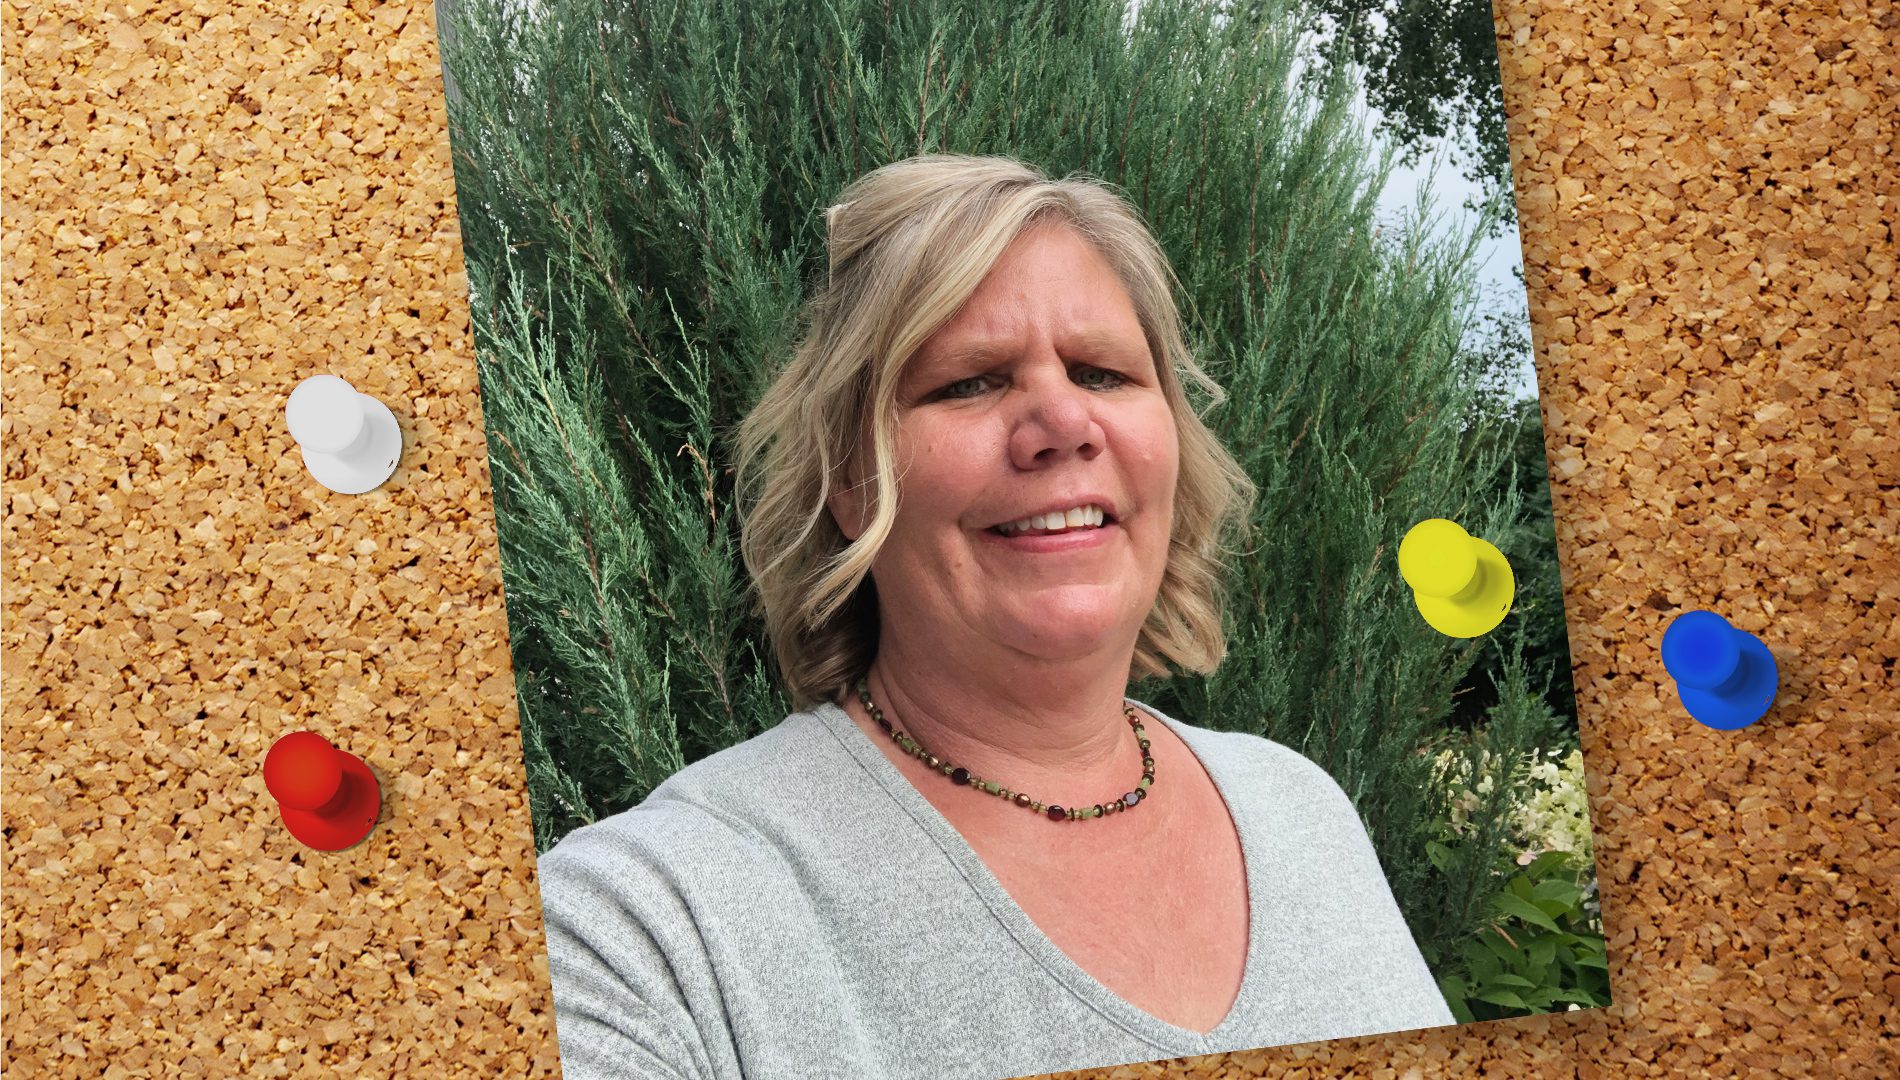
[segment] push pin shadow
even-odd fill
[[[324,487],[342,494],[361,494],[377,488],[393,474],[402,449],[401,430],[393,413],[376,398],[357,392],[345,379],[332,375],[318,375],[306,379],[293,390],[285,409],[292,438],[299,444],[307,470]]]
[[[1679,697],[1688,714],[1704,725],[1717,730],[1734,730],[1758,721],[1770,707],[1778,686],[1778,666],[1766,646],[1751,633],[1735,628],[1715,612],[1699,610],[1684,613],[1673,619],[1663,635],[1661,650],[1664,667],[1676,683]]]
[[[1475,638],[1499,626],[1511,607],[1516,580],[1506,557],[1490,542],[1469,535],[1460,525],[1447,519],[1435,518],[1420,522],[1405,533],[1398,552],[1399,572],[1413,591],[1415,604],[1429,625],[1445,635],[1457,638]]]
[[[337,748],[312,731],[294,732],[279,739],[268,752],[263,768],[267,788],[278,803],[282,819],[295,840],[317,850],[336,851],[354,846],[368,836],[380,814],[381,789],[373,773],[361,759]]]

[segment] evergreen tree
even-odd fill
[[[1492,8],[1489,0],[1314,0],[1321,46],[1343,46],[1333,55],[1348,57],[1366,72],[1366,95],[1384,116],[1383,129],[1405,147],[1407,164],[1451,134],[1472,154],[1464,175],[1490,192],[1509,195],[1513,184]],[[1514,206],[1507,202],[1495,228],[1500,231],[1514,220]]]
[[[1502,697],[1495,679],[1504,669],[1512,649],[1519,649],[1526,664],[1526,678],[1543,688],[1542,696],[1552,713],[1564,720],[1566,744],[1576,746],[1574,687],[1544,442],[1544,429],[1537,399],[1517,397],[1519,376],[1529,361],[1530,337],[1520,303],[1499,287],[1486,291],[1485,310],[1473,331],[1466,334],[1467,361],[1478,375],[1479,385],[1467,426],[1499,451],[1500,468],[1491,481],[1494,497],[1503,498],[1513,490],[1525,512],[1505,535],[1492,538],[1512,565],[1518,588],[1514,608],[1524,625],[1521,641],[1506,647],[1501,636],[1487,637],[1484,655],[1457,690],[1453,722],[1465,729],[1477,726]]]
[[[1444,805],[1425,754],[1453,709],[1452,693],[1484,648],[1429,631],[1395,569],[1398,540],[1419,519],[1450,516],[1481,537],[1505,536],[1526,514],[1518,493],[1491,485],[1509,451],[1497,417],[1475,407],[1482,379],[1460,337],[1474,315],[1473,236],[1453,244],[1429,239],[1421,217],[1392,235],[1375,226],[1375,201],[1391,160],[1353,116],[1351,66],[1338,66],[1309,94],[1297,77],[1302,15],[1240,21],[1206,0],[1148,0],[1131,19],[1120,0],[745,1],[462,0],[439,6],[455,163],[537,844],[635,803],[675,768],[772,726],[787,712],[747,592],[731,507],[731,430],[786,354],[805,282],[824,270],[822,209],[847,182],[880,165],[925,151],[1009,154],[1059,176],[1081,171],[1120,186],[1150,223],[1180,276],[1191,343],[1231,398],[1207,418],[1260,483],[1261,499],[1231,583],[1230,657],[1216,675],[1139,684],[1131,693],[1195,724],[1266,734],[1323,764],[1355,799],[1422,945],[1470,933],[1481,866],[1454,881],[1421,854]],[[1489,736],[1498,752],[1515,757],[1549,734],[1515,703]]]

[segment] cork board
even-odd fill
[[[432,11],[427,5],[0,4],[4,33],[4,481],[3,982],[3,1060],[31,1076],[559,1075]],[[1900,637],[1900,334],[1891,299],[1899,11],[1892,5],[1500,1],[1496,13],[1542,395],[1616,1004],[1607,1009],[1107,1070],[1098,1076],[1883,1075],[1900,1072],[1896,812]],[[335,855],[305,851],[284,832],[261,780],[263,754],[280,734],[309,727],[367,760],[384,780],[384,817],[365,844]],[[1670,617],[1708,606],[1767,641],[1783,672],[1776,709],[1741,733],[1704,730],[1679,710],[1656,649]],[[339,372],[395,410],[407,444],[397,475],[369,496],[332,496],[306,477],[283,423],[284,398],[300,378]]]

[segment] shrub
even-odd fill
[[[1521,789],[1513,795],[1509,830],[1494,852],[1499,889],[1488,904],[1489,924],[1462,945],[1438,982],[1460,1023],[1550,1011],[1560,1002],[1573,1009],[1599,1007],[1610,1003],[1588,804],[1580,749],[1524,755],[1516,772],[1502,767],[1509,759],[1482,751],[1474,758],[1461,757],[1457,750],[1442,750],[1432,757],[1435,780],[1452,788],[1439,840],[1427,846],[1435,864],[1450,859],[1453,844],[1482,842],[1472,817],[1488,795],[1521,777]]]
[[[1494,923],[1461,948],[1462,970],[1439,977],[1439,986],[1459,1023],[1552,1011],[1560,1001],[1572,1009],[1601,1007],[1610,1003],[1605,945],[1598,916],[1593,912],[1594,874],[1587,887],[1578,883],[1573,858],[1569,852],[1548,851],[1514,874],[1493,902]]]

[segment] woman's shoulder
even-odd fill
[[[826,785],[838,783],[844,767],[837,741],[813,710],[790,713],[769,730],[689,764],[656,786],[641,803],[569,833],[538,860],[544,870],[559,874],[591,864],[623,866],[687,855],[703,863],[709,851],[737,855],[764,842],[760,833],[791,825],[807,815]]]
[[[1145,704],[1143,708],[1161,718],[1179,735],[1208,770],[1234,794],[1269,799],[1282,806],[1298,801],[1336,814],[1342,808],[1353,813],[1349,797],[1328,771],[1299,750],[1260,734],[1204,727],[1173,718]]]
[[[1160,719],[1179,735],[1199,757],[1212,756],[1225,761],[1246,762],[1265,765],[1295,773],[1321,769],[1309,758],[1289,746],[1259,734],[1238,730],[1226,730],[1203,726],[1171,716],[1154,707],[1137,701],[1136,706]]]
[[[643,805],[681,804],[709,809],[783,800],[796,800],[814,776],[827,777],[840,765],[838,742],[815,708],[791,712],[771,728],[689,764],[657,786]]]

